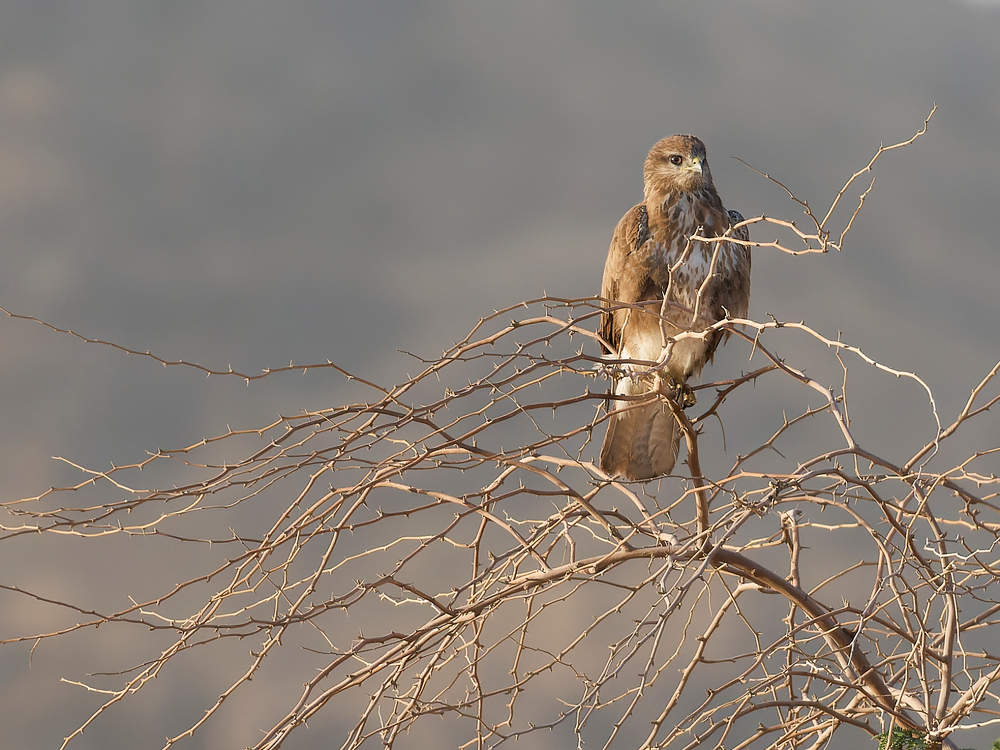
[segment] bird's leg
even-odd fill
[[[683,409],[696,405],[697,399],[691,387],[687,385],[686,380],[674,376],[670,371],[668,363],[673,353],[674,340],[670,337],[652,370],[656,373],[659,392],[664,392]]]
[[[671,376],[666,383],[671,392],[670,394],[673,399],[683,410],[694,406],[697,402],[696,396],[692,389],[686,382],[678,380]]]
[[[657,387],[658,392],[668,397],[672,400],[682,409],[686,409],[697,404],[697,399],[691,387],[686,382],[668,374],[665,377],[662,373],[658,373],[656,377]]]

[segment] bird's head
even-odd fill
[[[696,192],[706,189],[713,190],[714,186],[706,155],[705,144],[699,139],[690,135],[674,135],[658,141],[649,152],[644,166],[645,190],[647,201],[659,195],[680,192]]]

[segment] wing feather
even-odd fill
[[[648,216],[644,204],[639,204],[630,209],[619,222],[613,234],[603,274],[601,295],[603,312],[601,326],[601,335],[613,348],[616,354],[620,350],[623,324],[628,315],[628,309],[613,309],[614,302],[632,303],[638,301],[646,280],[639,264],[635,262],[637,252],[649,239]]]

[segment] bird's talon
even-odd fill
[[[694,406],[697,402],[697,398],[691,387],[686,382],[679,382],[671,378],[668,383],[672,398],[683,410]]]

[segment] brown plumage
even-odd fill
[[[751,258],[748,246],[726,241],[715,243],[688,240],[692,236],[721,237],[744,217],[725,209],[713,183],[703,142],[691,135],[674,135],[656,143],[645,161],[645,200],[625,214],[614,231],[604,272],[601,295],[604,299],[601,333],[620,359],[643,360],[647,364],[625,364],[615,381],[614,394],[634,396],[657,394],[652,403],[640,405],[638,400],[615,400],[601,454],[601,469],[610,475],[639,480],[668,474],[674,469],[681,433],[665,398],[674,398],[684,406],[695,402],[687,380],[697,379],[705,363],[711,359],[723,335],[718,330],[707,337],[680,339],[666,352],[663,339],[685,331],[701,331],[727,316],[744,317],[748,312]],[[662,371],[650,375],[632,376],[647,370],[666,353],[668,357]],[[731,231],[730,236],[746,241],[750,238],[746,226]],[[641,309],[617,305],[647,302]]]

